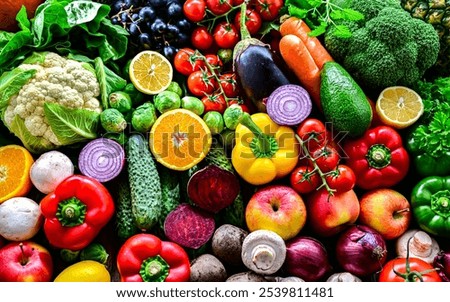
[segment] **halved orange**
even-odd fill
[[[130,80],[136,88],[143,93],[151,95],[155,95],[164,90],[169,86],[172,81],[173,75],[173,69],[169,60],[159,53],[151,50],[147,50],[139,53],[131,60],[129,71]]]
[[[385,124],[398,129],[402,129],[412,125],[418,120],[423,113],[424,107],[422,100],[419,94],[410,88],[401,86],[394,86],[384,89],[380,94],[376,103],[376,110],[381,121]]]
[[[30,177],[30,170],[34,160],[30,152],[24,147],[17,145],[9,145],[0,147],[0,203],[1,203],[13,197],[25,196],[32,189],[32,183]]]
[[[210,149],[212,141],[212,136],[209,128],[203,120],[196,114],[186,109],[175,109],[164,113],[159,117],[151,128],[149,140],[150,149],[158,162],[170,169],[181,171],[187,170],[195,165],[205,158]]]

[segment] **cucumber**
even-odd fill
[[[118,237],[123,241],[136,234],[140,231],[138,229],[136,226],[133,213],[132,214],[131,194],[129,182],[128,177],[123,175],[118,179],[116,190],[117,190],[116,205],[116,228]]]
[[[148,143],[141,134],[132,134],[129,139],[127,145],[128,175],[130,186],[132,212],[135,219],[136,226],[143,231],[149,230],[161,220],[162,199],[161,184],[155,161],[150,151]]]
[[[165,218],[168,214],[180,204],[180,183],[178,179],[177,175],[175,175],[176,171],[171,170],[161,165],[157,165],[160,177],[162,198],[161,218],[159,222],[160,227],[163,228]]]

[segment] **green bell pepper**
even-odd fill
[[[418,143],[411,134],[411,136],[408,139],[406,147],[411,154],[412,161],[416,170],[420,175],[425,176],[444,176],[450,174],[450,151],[442,152],[438,157],[434,156],[419,148]]]
[[[421,228],[427,232],[439,236],[450,238],[450,176],[431,176],[423,179],[418,183],[414,187],[411,194],[411,205],[414,217]]]

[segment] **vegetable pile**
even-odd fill
[[[346,0],[46,0],[34,6],[8,7],[8,22],[0,30],[0,255],[0,281],[231,282],[390,282],[450,281],[450,76],[432,71],[449,65],[443,28],[412,12],[418,1]]]

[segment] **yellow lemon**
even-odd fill
[[[84,260],[69,266],[62,271],[54,280],[54,282],[110,282],[111,278],[110,274],[106,267],[102,264],[96,261],[88,260]]]

